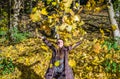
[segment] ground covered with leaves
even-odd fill
[[[79,47],[71,51],[69,55],[69,64],[73,69],[75,77],[75,79],[87,79],[85,78],[94,79],[109,79],[113,78],[116,79],[120,78],[120,74],[119,76],[120,70],[120,50],[118,45],[112,41],[111,40],[107,40],[105,41],[101,39],[95,39],[92,41],[90,41],[86,39],[84,39]],[[1,56],[6,58],[7,59],[11,59],[11,61],[13,61],[14,70],[9,75],[8,72],[7,72],[4,74],[1,73],[1,71],[0,71],[1,79],[44,79],[44,75],[48,66],[49,66],[49,61],[51,57],[51,51],[40,39],[36,38],[31,38],[27,40],[25,40],[25,41],[15,45],[5,46],[1,46],[0,50],[1,52]],[[9,66],[10,66],[10,63],[5,64]],[[6,67],[9,69],[12,69],[8,67]],[[77,40],[79,40],[78,38]],[[7,71],[9,70],[5,70]]]
[[[78,47],[70,52],[69,57],[69,65],[73,68],[75,79],[119,79],[120,77],[120,46],[114,41],[107,36],[102,35],[102,32],[95,29],[97,31],[93,33],[92,32],[88,30],[91,25],[87,24],[84,25],[86,26],[86,27],[82,29],[86,29],[80,33],[79,33],[77,37],[76,36],[68,42],[65,42],[66,45],[72,44],[80,40],[82,40],[82,44]],[[44,79],[44,75],[48,67],[52,52],[39,38],[30,38],[26,40],[25,40],[22,42],[17,44],[6,46],[2,45],[0,48],[0,52],[1,60],[4,59],[0,64],[2,63],[5,67],[3,68],[4,72],[2,71],[0,71],[0,78],[3,79]],[[49,39],[47,39],[53,42],[55,42],[55,40]],[[84,32],[85,32],[85,37],[81,34]],[[2,67],[2,65],[0,65],[1,69]],[[87,27],[88,29],[86,30]]]
[[[81,13],[79,18],[78,14],[77,16],[73,11],[70,11],[70,14],[74,16],[63,16],[63,14],[60,10],[58,13],[60,14],[51,13],[48,17],[48,14],[45,7],[43,6],[41,10],[36,10],[36,8],[33,8],[33,12],[30,16],[33,21],[33,22],[40,21],[40,20],[43,15],[47,15],[48,20],[47,18],[45,21],[43,17],[42,19],[43,25],[37,27],[42,27],[41,29],[46,31],[46,33],[49,33],[50,29],[48,29],[48,25],[50,27],[54,27],[55,24],[58,28],[56,28],[58,33],[64,40],[66,46],[67,45],[73,44],[80,40],[82,41],[81,45],[76,48],[69,53],[69,64],[72,68],[74,73],[75,79],[120,79],[120,47],[114,39],[113,41],[112,34],[112,30],[114,30],[110,28],[110,25],[108,17],[107,12],[102,11],[101,13],[91,14]],[[0,44],[0,79],[44,79],[44,76],[47,69],[49,65],[50,57],[51,59],[52,52],[43,42],[42,40],[36,37],[32,37],[24,40],[22,42],[13,44],[12,45]],[[55,39],[47,38],[49,40],[53,43],[57,41]],[[62,17],[64,21],[63,23],[60,23],[59,18]],[[35,29],[37,35],[39,29]],[[17,37],[23,36],[21,33]],[[58,21],[60,24],[56,25]],[[38,5],[43,5],[42,3]],[[60,16],[57,15],[61,14],[60,15]],[[98,7],[97,10],[99,9]],[[23,32],[23,27],[22,30]]]

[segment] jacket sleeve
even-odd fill
[[[69,51],[75,48],[81,44],[81,41],[76,42],[75,44],[68,46],[68,51]]]
[[[55,49],[54,45],[49,42],[46,38],[44,38],[42,39],[45,44],[53,51],[55,51]]]

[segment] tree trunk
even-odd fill
[[[19,16],[21,8],[21,4],[22,4],[21,0],[14,0],[14,4],[13,8],[14,12],[13,19],[13,27],[17,27],[19,25],[18,21],[19,23]]]
[[[10,36],[11,36],[10,30],[11,26],[11,0],[9,0],[8,3],[8,37],[10,42],[11,41],[12,40]],[[9,45],[10,43],[9,41]]]
[[[8,29],[10,29],[11,25],[11,0],[9,0],[8,3]]]
[[[113,8],[113,4],[112,4],[111,0],[110,0],[106,3],[108,3],[108,11],[111,24],[111,25],[113,29],[113,34],[115,39],[117,38],[115,37],[120,37],[120,32],[117,22],[115,18],[115,13]]]

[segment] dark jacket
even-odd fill
[[[65,63],[65,69],[63,73],[62,71],[62,75],[65,76],[65,79],[74,79],[73,72],[71,68],[68,64],[68,52],[72,49],[76,47],[81,43],[79,42],[77,42],[76,45],[72,46],[74,47],[70,46],[66,47],[63,46],[61,50],[63,53],[64,51],[64,57],[65,61],[64,59]],[[55,60],[55,57],[57,50],[54,45],[49,42],[48,40],[44,39],[43,38],[44,43],[53,51],[51,61],[50,59],[50,64],[53,64]],[[54,69],[54,65],[51,69],[49,65],[49,68],[48,68],[46,73],[45,76],[46,79],[53,79]]]

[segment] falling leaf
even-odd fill
[[[73,19],[75,20],[73,21],[80,21],[80,16],[79,15],[75,15]]]
[[[55,6],[58,4],[56,2],[52,2],[52,5]]]
[[[40,21],[41,17],[39,10],[37,10],[34,14],[30,14],[30,17],[33,22]]]
[[[79,26],[81,26],[85,24],[84,21],[81,21],[79,24]]]
[[[88,2],[86,6],[89,7],[91,6],[90,2]]]
[[[32,13],[36,12],[37,11],[37,7],[35,7],[32,9]]]
[[[64,23],[58,28],[62,31],[66,28],[67,24],[65,23]]]
[[[72,26],[68,25],[66,28],[67,32],[71,32],[72,30]]]
[[[42,8],[41,14],[46,15],[48,14],[48,11],[47,13],[46,8]]]
[[[101,7],[97,7],[93,10],[97,13],[101,11]]]
[[[52,1],[53,0],[47,0],[47,4],[50,4]]]
[[[75,7],[79,7],[79,3],[74,4],[77,6]]]
[[[73,17],[75,13],[74,13],[72,9],[70,9],[70,13]]]
[[[79,32],[79,30],[77,30],[73,32],[73,36],[78,36]]]

